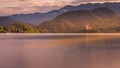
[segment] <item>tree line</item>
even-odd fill
[[[15,24],[11,24],[6,26],[0,26],[0,33],[38,33],[39,32],[37,28],[36,26],[35,28],[35,26],[23,23],[13,23]]]

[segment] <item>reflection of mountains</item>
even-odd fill
[[[76,45],[74,46],[78,45],[82,45],[80,46],[85,45],[89,45],[93,43],[97,43],[98,42],[99,43],[100,42],[105,44],[102,45],[106,44],[104,42],[109,41],[107,42],[112,43],[110,41],[117,39],[119,39],[120,37],[119,35],[1,35],[0,38],[2,40],[13,40],[20,41],[18,40],[28,41],[26,40],[33,41],[37,41],[37,43],[40,42],[44,42],[44,43],[41,43],[40,45],[57,46],[55,45],[60,46],[58,45],[63,46],[61,45],[65,46],[63,45],[70,45],[68,46]],[[45,43],[45,41],[46,41],[48,42]],[[95,44],[97,45],[99,44]]]
[[[107,37],[106,35],[94,35],[92,36],[92,35],[85,35],[85,36],[76,36],[76,37],[67,38],[65,37],[65,39],[57,39],[57,40],[53,40],[53,42],[54,44],[60,44],[61,45],[61,44],[64,44],[64,45],[81,45],[82,46],[82,45],[90,45],[91,43],[94,43],[94,42],[97,43],[98,42],[98,43],[101,42],[104,43],[103,45],[106,44],[103,42],[108,41],[110,43],[109,41],[112,41],[112,40],[114,41],[115,39],[119,39],[120,38],[120,36],[112,36],[112,35],[108,35]],[[98,45],[98,44],[95,44]],[[110,40],[108,41],[108,40]],[[55,42],[54,42],[55,41]]]

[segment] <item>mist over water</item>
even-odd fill
[[[120,35],[67,35],[61,34],[63,35],[0,35],[0,68],[120,68],[120,48],[120,44],[119,39],[120,41]]]

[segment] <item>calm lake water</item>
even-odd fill
[[[107,34],[98,34],[100,35],[94,34],[38,34],[34,35],[30,34],[31,35],[23,34],[1,34],[0,37],[0,68],[120,68],[120,34],[115,35]]]

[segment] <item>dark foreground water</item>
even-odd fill
[[[6,34],[8,35],[0,35],[0,68],[120,68],[120,35],[83,35],[79,34],[75,35],[60,34],[56,35],[57,34],[51,35],[48,34],[44,35],[45,34],[39,35],[40,34],[34,35],[12,35]]]

